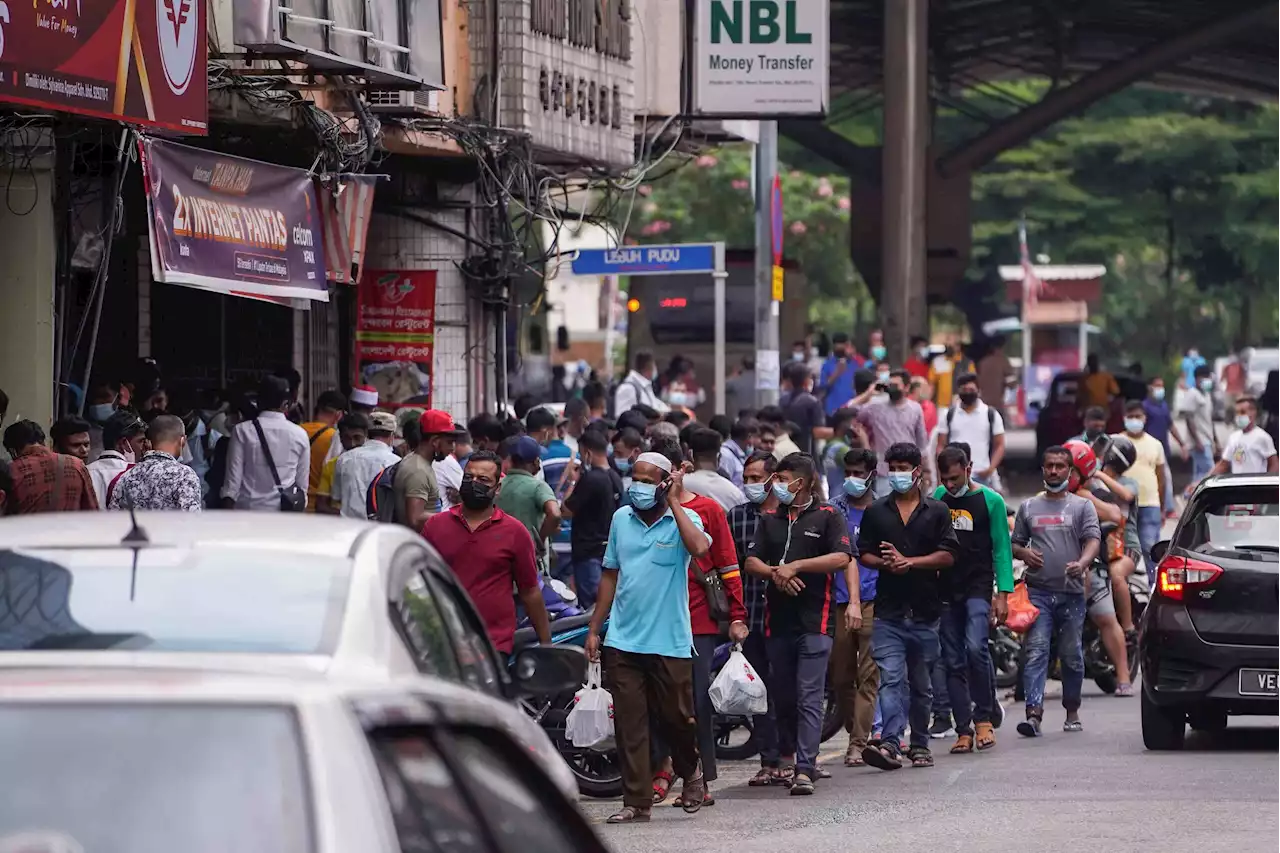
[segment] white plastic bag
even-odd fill
[[[728,659],[709,688],[709,695],[716,712],[728,716],[766,715],[768,709],[767,691],[763,679],[757,674],[743,654],[739,645],[735,645]]]
[[[576,747],[606,750],[614,748],[614,716],[613,699],[609,691],[601,687],[601,666],[597,661],[589,664],[586,685],[575,694],[573,707],[566,717],[566,734],[570,742]]]

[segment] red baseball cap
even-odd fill
[[[440,410],[428,409],[423,412],[420,418],[421,429],[424,436],[439,435],[444,435],[456,437],[465,434],[465,430],[461,430],[456,428],[452,419],[448,414]]]

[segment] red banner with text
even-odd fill
[[[355,338],[355,384],[371,385],[378,390],[380,406],[391,409],[408,406],[426,408],[430,406],[434,343],[434,321],[437,275],[436,271],[400,271],[364,270],[360,278]]]

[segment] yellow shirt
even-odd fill
[[[953,383],[956,376],[968,372],[973,372],[973,365],[969,360],[957,356],[949,359],[941,357],[931,360],[928,379],[930,383],[935,389],[934,400],[940,408],[947,408],[951,403],[954,392]]]
[[[1079,394],[1081,410],[1094,406],[1108,408],[1111,398],[1120,396],[1120,390],[1113,375],[1105,371],[1099,370],[1098,372],[1086,375],[1080,385],[1081,390]]]
[[[1136,462],[1123,474],[1134,480],[1138,486],[1137,506],[1142,507],[1160,507],[1162,503],[1158,480],[1156,472],[1165,465],[1165,455],[1162,443],[1145,432],[1138,439],[1127,433],[1122,434],[1132,441],[1136,450]]]
[[[323,464],[318,484],[314,493],[318,496],[330,497],[331,505],[335,508],[340,508],[340,503],[335,496],[331,496],[333,476],[336,466],[337,458],[329,460]]]

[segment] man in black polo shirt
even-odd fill
[[[588,610],[595,604],[602,571],[602,564],[613,514],[622,504],[622,483],[620,475],[608,465],[608,442],[604,430],[586,429],[578,439],[580,469],[563,502],[562,515],[573,520],[571,531],[571,555],[574,583],[579,605]]]
[[[817,757],[820,744],[826,676],[836,622],[834,575],[845,571],[853,611],[859,612],[857,563],[851,561],[851,543],[843,517],[818,497],[818,470],[811,455],[793,452],[778,463],[771,488],[780,505],[775,511],[762,511],[746,564],[747,572],[773,581],[767,591],[766,633],[769,664],[768,689],[775,706],[781,754],[797,756],[791,792],[795,795],[813,794]]]
[[[892,444],[885,456],[891,493],[871,505],[864,513],[857,544],[860,562],[879,571],[872,648],[880,673],[880,701],[883,714],[883,740],[879,745],[869,744],[862,753],[866,763],[887,771],[901,767],[899,743],[910,717],[911,738],[908,756],[915,768],[934,765],[928,745],[932,696],[931,671],[939,656],[939,621],[942,606],[938,574],[951,568],[960,549],[947,505],[921,494],[921,451],[912,443]]]

